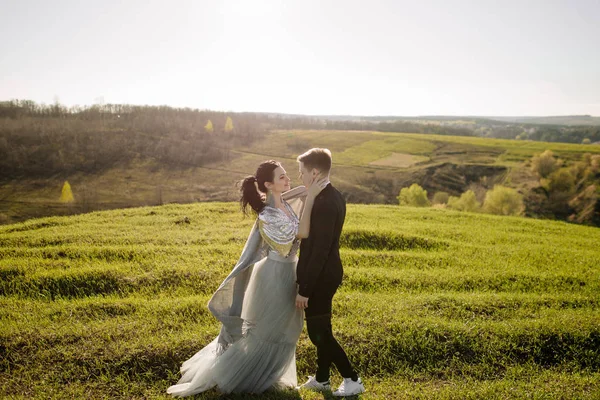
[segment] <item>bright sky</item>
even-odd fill
[[[38,102],[89,105],[97,102],[180,106],[227,111],[250,111],[313,114],[388,115],[493,115],[498,116],[590,114],[600,116],[600,0],[363,0],[236,0],[96,0],[0,0],[0,100],[29,99]]]

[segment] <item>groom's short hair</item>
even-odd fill
[[[313,148],[297,157],[297,162],[302,162],[307,169],[310,170],[314,168],[318,170],[322,173],[327,173],[330,171],[332,163],[332,158],[330,150],[325,148]]]

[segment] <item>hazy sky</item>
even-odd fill
[[[447,0],[432,1],[376,0],[289,0],[285,1],[245,0],[236,1],[218,0],[155,1],[143,0],[62,1],[0,0],[0,101],[16,98],[50,103],[57,99],[65,105],[90,105],[103,98],[105,103],[158,104],[228,111],[254,111],[314,114],[396,115],[551,115],[584,114],[600,115],[600,0],[529,1]]]

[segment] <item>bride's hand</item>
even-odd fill
[[[325,178],[320,178],[313,180],[313,181],[308,188],[308,191],[307,196],[314,199],[327,185],[327,179]]]

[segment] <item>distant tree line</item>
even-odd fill
[[[250,113],[228,113],[161,106],[138,106],[111,104],[82,107],[66,107],[60,104],[45,105],[26,100],[0,102],[0,179],[27,176],[46,177],[56,173],[87,172],[97,172],[128,161],[137,155],[154,158],[171,168],[186,168],[192,166],[200,166],[228,158],[228,148],[238,144],[247,144],[266,134],[269,118],[263,115]]]
[[[600,142],[600,126],[581,125],[577,126],[566,126],[542,124],[515,123],[476,118],[461,122],[459,117],[454,120],[447,118],[420,121],[416,119],[394,119],[394,117],[330,117],[288,116],[277,114],[270,119],[274,128],[283,129],[361,130],[368,131],[416,133],[461,136],[475,136],[495,138],[585,144]]]
[[[53,104],[41,104],[28,100],[0,101],[0,179],[11,179],[27,176],[46,177],[59,173],[67,175],[74,172],[95,173],[129,161],[137,155],[153,158],[169,168],[186,168],[192,166],[200,166],[228,159],[230,148],[250,143],[262,137],[271,129],[369,130],[392,132],[413,132],[455,135],[473,135],[468,129],[403,121],[386,122],[329,120],[315,117],[260,113],[230,113],[163,106],[141,106],[118,104],[104,104],[68,107],[57,102]]]
[[[327,117],[317,117],[297,116],[283,117],[272,118],[273,127],[279,129],[306,129],[339,130],[353,130],[389,132],[394,132],[417,133],[447,135],[462,136],[474,136],[477,134],[471,129],[462,127],[446,126],[438,124],[420,123],[402,120],[388,121],[352,120],[327,119]]]
[[[519,139],[527,139],[537,141],[576,143],[582,143],[586,144],[600,142],[600,126],[547,126],[541,125],[536,127],[532,133],[526,133]]]
[[[600,141],[600,126],[581,125],[575,126],[566,126],[542,124],[533,124],[513,123],[485,120],[474,120],[472,125],[463,126],[463,129],[472,130],[475,136],[495,138],[525,140],[582,144],[590,144]]]

